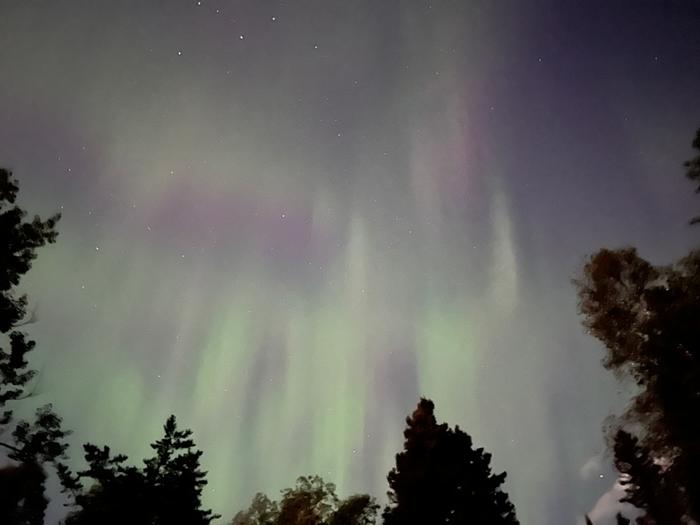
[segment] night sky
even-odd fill
[[[0,165],[12,169],[21,183],[21,204],[35,213],[63,212],[58,243],[43,250],[24,282],[38,321],[29,330],[38,343],[31,362],[40,370],[35,403],[52,402],[79,444],[88,440],[143,459],[169,413],[194,430],[209,477],[205,502],[229,519],[259,490],[274,496],[302,474],[318,474],[337,484],[340,495],[363,491],[385,500],[386,476],[401,445],[404,420],[422,394],[435,400],[439,419],[461,426],[494,455],[495,468],[508,471],[507,487],[523,525],[572,525],[614,484],[601,429],[604,418],[624,405],[624,391],[600,364],[602,349],[580,327],[572,279],[597,247],[633,245],[654,263],[670,262],[697,244],[698,230],[686,225],[700,206],[681,170],[700,119],[700,4],[695,1],[496,1],[490,0],[110,1],[0,0]]]

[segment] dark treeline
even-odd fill
[[[643,511],[634,521],[639,525],[700,524],[700,251],[693,251],[672,265],[656,266],[638,256],[634,248],[602,249],[590,257],[576,283],[584,326],[605,346],[604,366],[636,388],[632,404],[606,427],[612,458],[626,492],[622,500]],[[0,444],[8,461],[0,469],[0,524],[43,525],[47,506],[46,484],[48,473],[55,473],[68,500],[64,525],[111,524],[159,525],[164,524],[208,524],[221,517],[202,507],[202,491],[208,482],[199,462],[203,452],[196,447],[190,430],[178,428],[175,415],[165,421],[162,437],[150,445],[154,454],[137,466],[108,446],[86,443],[83,447],[83,470],[73,470],[61,417],[48,405],[39,408],[31,421],[15,419],[13,408],[31,395],[30,385],[35,373],[27,358],[35,344],[22,327],[33,322],[26,297],[16,291],[22,277],[29,271],[40,247],[56,241],[59,216],[27,220],[26,212],[15,204],[19,186],[9,171],[0,168],[0,334]],[[258,492],[248,507],[228,521],[231,525],[374,525],[443,524],[462,525],[518,525],[515,510],[502,486],[507,474],[491,472],[491,455],[473,445],[471,437],[458,427],[436,421],[433,402],[423,398],[406,421],[403,449],[396,455],[395,467],[388,473],[388,503],[382,510],[373,497],[363,493],[339,499],[334,485],[317,476],[302,476],[276,500]],[[687,178],[700,185],[700,154],[684,164]],[[617,524],[632,524],[632,519],[618,514]],[[700,152],[700,129],[692,145]],[[689,221],[700,224],[700,216]]]
[[[616,467],[626,492],[623,500],[644,511],[644,515],[635,520],[639,525],[700,523],[700,250],[694,250],[673,264],[657,267],[640,257],[633,247],[615,250],[603,249],[591,256],[576,284],[584,323],[590,333],[604,344],[606,351],[603,365],[618,377],[635,385],[636,393],[628,409],[611,423],[607,431]],[[696,193],[700,193],[700,154],[683,164],[687,178],[697,184]],[[700,129],[691,144],[700,153]],[[700,223],[700,215],[690,220],[691,225]],[[618,523],[626,523],[627,519],[619,515]]]

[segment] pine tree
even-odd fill
[[[27,356],[36,345],[20,328],[33,322],[35,318],[27,313],[28,297],[15,293],[20,280],[30,269],[40,247],[55,241],[57,234],[55,226],[61,216],[55,215],[45,220],[36,216],[29,222],[24,220],[28,213],[15,204],[19,187],[11,172],[0,167],[0,435],[9,433],[13,439],[0,441],[0,445],[7,451],[7,457],[16,463],[0,467],[0,523],[23,525],[42,525],[48,501],[44,495],[46,476],[43,464],[52,463],[60,469],[68,469],[57,460],[64,458],[66,447],[63,440],[68,433],[61,428],[61,420],[48,405],[38,409],[34,423],[19,421],[10,433],[13,413],[10,404],[30,395],[27,388],[36,371],[29,368]]]
[[[27,396],[26,386],[36,373],[29,369],[26,356],[35,346],[34,341],[27,339],[27,334],[18,328],[33,321],[27,317],[27,295],[17,295],[15,290],[21,279],[30,269],[38,249],[46,244],[55,242],[57,235],[55,227],[60,218],[58,214],[44,220],[36,215],[30,223],[25,221],[26,211],[15,205],[19,186],[9,170],[0,168],[0,240],[0,310],[0,333],[10,345],[0,347],[0,408],[3,412],[0,416],[0,428],[8,424],[12,417],[12,411],[6,406],[8,402]]]
[[[201,491],[207,483],[199,462],[202,452],[195,449],[190,430],[178,430],[174,416],[170,416],[164,425],[164,437],[151,445],[155,452],[155,456],[145,460],[143,469],[125,464],[128,458],[123,455],[112,456],[109,447],[100,447],[90,444],[84,446],[88,469],[78,473],[77,479],[68,477],[63,486],[74,494],[76,509],[65,520],[65,525],[85,525],[98,523],[107,525],[127,523],[137,525],[168,525],[176,523],[185,523],[189,525],[207,525],[219,516],[201,508]],[[92,485],[85,490],[81,479],[93,479]]]
[[[450,429],[446,423],[438,424],[434,415],[434,404],[431,400],[421,399],[415,411],[406,421],[404,450],[396,455],[396,467],[388,474],[390,505],[385,508],[383,515],[385,525],[401,525],[429,523],[455,525],[469,524],[514,525],[518,523],[513,506],[505,493],[500,488],[506,477],[506,473],[492,474],[490,466],[491,455],[480,448],[474,449],[470,436],[458,428]]]
[[[201,497],[203,488],[207,485],[206,473],[200,469],[200,459],[203,452],[194,448],[191,429],[177,430],[175,415],[170,415],[164,427],[164,437],[150,446],[156,451],[156,456],[145,461],[145,476],[147,485],[156,489],[156,502],[160,523],[166,524],[177,522],[196,524],[207,524],[214,519],[211,511],[201,509]]]

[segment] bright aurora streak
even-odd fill
[[[463,427],[494,455],[495,468],[508,470],[507,486],[523,524],[572,524],[612,483],[613,473],[603,465],[590,476],[580,469],[604,449],[600,426],[605,416],[622,405],[613,380],[599,365],[600,351],[579,326],[571,280],[588,254],[601,246],[635,245],[652,260],[666,262],[688,250],[697,234],[684,226],[697,207],[679,169],[700,116],[694,112],[700,87],[698,4],[678,2],[666,10],[652,2],[329,1],[68,1],[0,2],[0,164],[13,169],[21,184],[22,205],[42,213],[62,210],[59,243],[43,250],[24,286],[37,309],[38,403],[52,402],[80,442],[105,443],[140,460],[170,412],[194,430],[210,478],[205,501],[228,519],[259,490],[274,496],[301,474],[317,473],[336,483],[342,495],[363,490],[383,499],[386,475],[402,442],[403,419],[422,394],[434,398],[440,418]]]

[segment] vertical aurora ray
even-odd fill
[[[239,101],[249,95],[243,82],[212,106],[208,98],[219,90],[212,76],[195,83],[154,84],[160,103],[130,99],[125,115],[103,114],[111,124],[99,133],[104,143],[88,144],[99,151],[100,169],[85,199],[96,199],[94,227],[86,228],[80,202],[68,207],[61,242],[36,273],[36,290],[51,289],[51,265],[78,269],[49,302],[58,303],[60,294],[86,286],[89,293],[69,292],[73,311],[93,310],[79,339],[69,329],[64,346],[72,348],[72,359],[47,358],[47,385],[73,428],[90,428],[90,438],[139,457],[168,413],[173,412],[195,429],[211,484],[206,501],[228,517],[259,489],[273,494],[302,474],[318,473],[337,484],[341,493],[366,490],[381,497],[384,477],[401,442],[401,423],[418,394],[433,396],[446,418],[478,424],[479,400],[470,395],[485,371],[482,345],[488,338],[488,321],[495,315],[505,318],[518,300],[515,252],[506,199],[496,191],[468,105],[480,94],[463,88],[465,72],[450,48],[465,43],[458,24],[435,23],[427,38],[432,50],[425,54],[413,46],[422,13],[409,10],[402,14],[395,60],[406,64],[373,89],[369,73],[362,79],[386,104],[379,117],[365,117],[361,91],[359,118],[344,114],[344,133],[328,136],[350,141],[341,147],[324,138],[319,147],[305,111],[323,115],[308,102],[277,116],[262,105],[247,107]],[[90,371],[70,389],[61,384],[77,362]],[[92,80],[92,89],[117,96],[103,72]],[[269,127],[267,117],[279,128],[306,137],[304,141]],[[110,342],[98,355],[89,355],[96,341]],[[483,69],[480,59],[468,66],[470,75]],[[94,249],[91,263],[81,260]],[[99,105],[95,95],[86,104]]]

